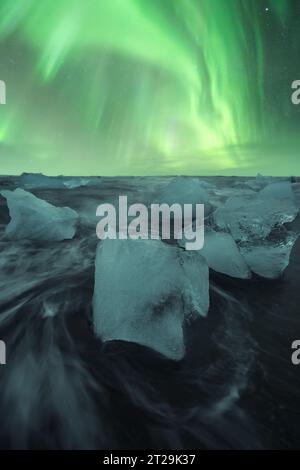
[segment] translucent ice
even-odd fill
[[[282,181],[283,182],[278,182],[270,184],[264,187],[259,193],[260,197],[265,199],[269,198],[273,198],[282,200],[286,200],[287,202],[294,203],[294,197],[291,183]]]
[[[280,182],[271,184],[267,186],[259,192],[252,195],[235,196],[228,199],[224,206],[218,208],[214,214],[214,220],[218,228],[230,232],[236,241],[262,240],[266,238],[270,233],[273,227],[294,220],[298,211],[295,205],[290,182]]]
[[[229,233],[217,232],[206,227],[204,234],[204,243],[203,247],[199,252],[205,259],[209,267],[214,270],[232,277],[246,279],[251,277],[251,272],[239,250],[233,238]],[[179,245],[185,247],[185,239],[179,241]]]
[[[20,178],[21,185],[28,189],[35,188],[64,188],[63,177],[59,176],[56,177],[43,175],[42,173],[23,173]]]
[[[89,179],[87,178],[73,178],[71,179],[67,179],[63,181],[64,186],[68,188],[69,189],[71,189],[83,186],[87,186],[89,182]]]
[[[206,260],[209,267],[218,272],[237,278],[246,279],[251,277],[251,273],[234,240],[230,234],[212,231],[206,231],[204,238],[204,245],[200,253]]]
[[[106,239],[98,244],[95,263],[95,282],[93,302],[93,319],[95,333],[105,341],[116,340],[121,340],[133,342],[149,347],[172,359],[177,360],[181,359],[184,354],[183,322],[187,318],[196,314],[206,316],[209,304],[208,285],[208,269],[205,260],[197,253],[187,252],[176,246],[163,243],[159,240],[112,240]]]
[[[251,188],[255,190],[258,190],[271,183],[276,182],[276,178],[269,176],[261,175],[259,172],[255,178],[252,178],[245,182],[246,185]]]
[[[1,191],[0,194],[6,198],[11,219],[5,230],[5,237],[12,239],[28,239],[46,241],[56,241],[73,238],[76,230],[76,223],[79,215],[73,210],[67,207],[56,207],[47,202],[20,188],[18,188],[13,191],[5,190]]]
[[[69,189],[73,189],[78,187],[87,186],[91,186],[98,185],[100,182],[100,178],[88,178],[79,177],[75,178],[65,179],[63,181],[64,186],[68,188]]]
[[[262,245],[242,248],[241,251],[247,263],[252,271],[262,277],[270,279],[275,279],[280,277],[287,266],[288,266],[290,254],[297,237],[295,233],[290,233],[286,241],[283,243],[276,244],[272,243],[266,243]]]
[[[74,177],[52,176],[47,176],[40,173],[23,173],[20,178],[21,185],[28,189],[34,188],[39,189],[45,188],[54,189],[66,188],[71,189],[83,186],[91,186],[99,184],[101,179],[97,177]]]
[[[186,204],[205,204],[205,214],[209,213],[211,208],[208,199],[208,195],[206,189],[204,188],[205,182],[198,181],[197,179],[188,177],[174,177],[168,185],[164,187],[159,196],[156,202],[160,204],[165,203],[171,205],[176,203],[181,205]]]

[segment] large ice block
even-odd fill
[[[246,279],[251,277],[251,272],[240,252],[232,236],[227,233],[216,232],[212,230],[206,230],[204,237],[204,244],[200,253],[206,260],[209,267],[218,272],[237,278]]]
[[[228,199],[224,206],[218,208],[214,213],[214,220],[217,226],[220,230],[229,231],[235,240],[241,242],[265,239],[276,225],[281,225],[285,223],[293,221],[298,212],[295,204],[290,182],[271,183],[259,192],[252,195],[235,196]]]
[[[222,273],[235,278],[246,279],[251,277],[251,272],[248,266],[240,252],[233,238],[229,233],[217,232],[210,228],[205,227],[204,236],[204,245],[199,252],[205,259],[209,267],[210,268],[217,272]],[[186,240],[184,238],[178,241],[178,245],[185,247]]]
[[[173,360],[180,360],[184,355],[183,323],[185,319],[191,318],[195,315],[206,316],[209,305],[209,293],[208,268],[204,259],[197,253],[186,252],[177,246],[166,244],[159,240],[114,240],[106,239],[98,244],[95,263],[95,281],[93,303],[93,319],[95,332],[103,341],[120,340],[135,342],[153,349]]]
[[[174,203],[182,205],[187,204],[204,204],[205,214],[208,214],[211,210],[211,206],[209,203],[209,199],[208,194],[205,188],[205,182],[200,181],[195,178],[187,177],[183,177],[179,176],[172,179],[170,183],[165,186],[158,197],[156,202],[160,204],[164,203],[169,205],[176,204]]]
[[[61,188],[65,188],[63,181],[63,176],[48,176],[41,173],[23,173],[20,178],[21,185],[28,189],[32,189],[34,188],[38,189],[47,188],[57,189]]]
[[[275,279],[280,277],[288,265],[291,251],[298,236],[296,233],[289,233],[286,240],[278,243],[270,242],[266,242],[261,245],[248,246],[241,248],[241,252],[245,260],[252,271],[262,277],[269,279]]]
[[[0,194],[6,198],[11,219],[5,230],[5,237],[12,239],[27,239],[45,241],[58,241],[66,239],[70,239],[74,237],[76,230],[76,223],[78,218],[78,214],[70,208],[66,207],[57,207],[47,202],[20,188],[18,188],[13,191],[5,190],[1,191]]]

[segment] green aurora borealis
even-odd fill
[[[0,0],[0,78],[7,83],[7,104],[0,106],[0,173],[42,172],[46,174],[85,175],[163,175],[167,174],[230,175],[254,175],[258,172],[276,175],[300,174],[300,107],[291,103],[291,83],[300,77],[300,0]]]

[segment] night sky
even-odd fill
[[[0,106],[0,174],[42,172],[46,174],[85,175],[254,175],[258,173],[277,175],[300,175],[300,106],[291,104],[292,82],[300,78],[300,0],[0,0],[0,79],[6,82],[8,104]]]

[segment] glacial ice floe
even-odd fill
[[[288,265],[291,251],[298,236],[298,234],[290,232],[284,241],[280,241],[279,243],[265,242],[260,245],[249,245],[241,248],[241,252],[245,260],[252,272],[257,274],[262,277],[269,279],[276,279],[280,277]]]
[[[259,191],[259,196],[264,198],[266,199],[269,198],[273,198],[287,201],[288,204],[293,205],[293,207],[295,207],[294,202],[294,196],[291,183],[282,181],[283,182],[274,182],[271,184],[269,184]]]
[[[158,240],[112,240],[106,239],[98,244],[95,262],[95,279],[93,303],[93,317],[94,331],[103,341],[122,340],[134,342],[151,348],[171,359],[180,360],[184,354],[183,321],[195,315],[206,316],[209,305],[209,292],[208,267],[202,256],[196,252],[187,252],[175,245],[170,245]]]
[[[298,212],[295,204],[290,182],[272,183],[253,195],[235,196],[228,199],[223,206],[218,208],[214,213],[214,221],[219,230],[229,231],[235,240],[241,242],[265,239],[276,225],[281,225],[285,223],[293,221]]]
[[[80,187],[94,186],[99,184],[100,182],[100,178],[87,178],[75,177],[77,178],[73,178],[67,179],[66,177],[63,181],[64,186],[69,189],[72,189]]]
[[[246,181],[245,181],[244,185],[245,185],[254,190],[257,191],[267,186],[268,185],[275,183],[282,182],[287,181],[285,182],[290,182],[291,178],[287,177],[278,177],[262,175],[263,174],[258,173],[255,178],[252,178]]]
[[[251,272],[248,266],[240,252],[236,243],[233,238],[229,233],[221,232],[217,232],[209,227],[205,227],[204,242],[203,248],[200,251],[200,253],[206,261],[209,268],[210,268],[217,272],[222,273],[235,278],[246,279],[251,278]],[[186,240],[184,237],[182,240],[178,240],[178,244],[184,248],[186,244]]]
[[[252,178],[245,182],[244,184],[254,190],[259,190],[263,188],[265,186],[272,183],[276,182],[276,178],[271,176],[266,176],[259,173],[258,173],[255,178]]]
[[[205,214],[207,215],[211,210],[211,206],[209,202],[209,197],[207,191],[207,185],[202,180],[202,182],[195,178],[191,178],[180,176],[173,178],[162,190],[158,197],[156,202],[160,204],[166,203],[170,206],[175,203],[180,205],[189,204],[205,204]]]
[[[20,183],[24,188],[29,189],[62,189],[66,188],[71,189],[87,186],[93,186],[98,185],[102,178],[96,177],[75,177],[53,176],[48,176],[41,173],[23,173],[20,177]]]
[[[4,238],[15,239],[27,239],[45,241],[58,241],[66,239],[71,239],[75,236],[78,214],[74,210],[68,207],[57,207],[47,202],[20,188],[18,188],[13,191],[7,190],[0,191],[1,195],[6,198],[11,219],[5,229]]]
[[[230,197],[207,219],[204,234],[204,244],[200,252],[211,269],[229,276],[244,279],[250,278],[252,273],[270,279],[279,278],[289,263],[289,256],[298,235],[288,230],[284,224],[294,220],[298,212],[295,202],[291,183],[287,181],[272,182],[259,191],[246,194],[242,190],[241,194]],[[177,243],[185,248],[186,240],[184,239]]]
[[[62,176],[48,176],[41,173],[23,173],[20,177],[20,184],[27,189],[31,189],[35,188],[38,189],[45,188],[54,189],[65,188]]]

